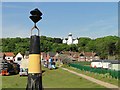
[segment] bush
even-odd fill
[[[86,66],[85,66],[78,64],[72,64],[74,63],[71,64],[70,62],[69,66],[82,70],[96,73],[101,74],[103,74],[108,77],[108,76],[112,76],[112,78],[119,79],[120,79],[120,71],[106,70],[107,69],[97,68],[93,68]]]

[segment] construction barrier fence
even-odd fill
[[[91,72],[101,74],[107,74],[111,76],[112,76],[112,78],[120,79],[120,71],[111,70],[109,69],[97,68],[93,68],[88,66],[84,66],[79,64],[70,63],[69,66],[76,68],[80,70],[88,71]]]

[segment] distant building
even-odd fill
[[[65,37],[62,42],[69,45],[72,44],[78,44],[78,39],[73,39],[72,34],[70,32],[67,39]]]
[[[1,52],[0,53],[0,60],[1,62],[4,58],[5,60],[5,54]]]
[[[14,62],[20,64],[23,59],[23,57],[21,53],[18,53],[15,57]]]
[[[55,52],[51,52],[45,53],[46,52],[41,52],[41,60],[49,60],[51,57],[55,60],[59,59],[58,58],[58,56],[59,54]]]
[[[101,58],[96,54],[98,53],[88,52],[82,52],[81,51],[80,56],[78,60],[79,61],[86,61],[99,60]]]
[[[99,60],[101,58],[96,54],[98,53],[92,52],[80,52],[82,53],[77,52],[65,51],[66,52],[62,52],[62,54],[72,57],[77,61],[86,61]]]
[[[6,52],[4,53],[5,55],[5,60],[9,61],[13,61],[14,60],[14,56],[15,56],[13,52]]]

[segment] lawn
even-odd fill
[[[104,88],[104,87],[89,81],[83,78],[70,73],[61,69],[60,68],[55,70],[51,70],[44,68],[45,69],[42,69],[46,71],[44,72],[42,77],[43,79],[43,87],[46,88]],[[15,75],[11,76],[2,76],[2,87],[5,88],[26,88],[27,77],[21,77],[18,75]]]

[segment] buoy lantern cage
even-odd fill
[[[29,53],[29,57],[28,72],[28,80],[26,90],[42,90],[42,71],[41,67],[40,52],[40,40],[39,33],[40,31],[36,25],[37,22],[41,19],[42,19],[42,13],[37,9],[32,10],[30,13],[32,16],[30,16],[30,19],[34,22],[34,26],[31,30],[30,45]],[[34,30],[36,29],[38,30],[38,34],[36,35],[32,35],[32,31]]]

